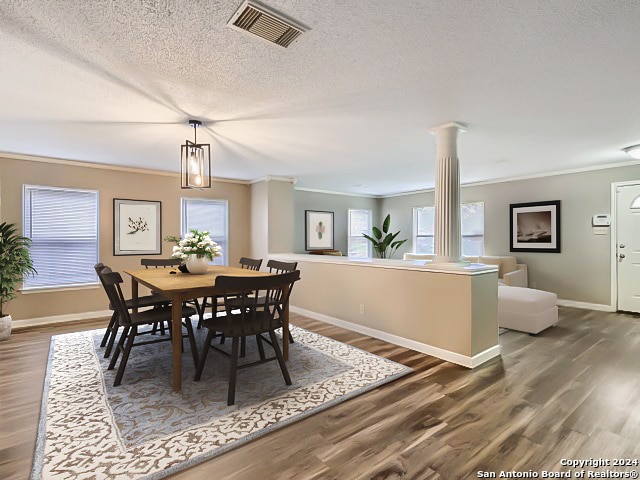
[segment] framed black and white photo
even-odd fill
[[[120,199],[114,198],[114,255],[158,255],[162,253],[161,226],[161,201],[155,201]]]
[[[334,249],[334,212],[305,210],[305,248],[307,251],[316,250],[330,250]]]
[[[514,204],[510,204],[510,252],[536,252],[561,253],[560,220],[560,200],[552,201]]]

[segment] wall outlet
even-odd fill
[[[364,304],[360,304],[359,309],[359,311],[360,315],[364,315],[365,313],[365,306]]]

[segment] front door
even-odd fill
[[[618,186],[616,194],[616,229],[617,243],[616,247],[617,261],[617,270],[618,310],[640,313],[640,183],[633,185]]]

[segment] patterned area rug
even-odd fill
[[[291,345],[289,367],[293,385],[286,386],[276,361],[239,371],[235,406],[226,406],[229,359],[215,350],[209,353],[201,381],[192,381],[195,370],[186,339],[183,357],[183,392],[173,393],[171,387],[171,350],[169,341],[133,348],[121,386],[112,388],[115,371],[106,371],[107,363],[99,344],[104,330],[61,335],[52,337],[32,479],[158,479],[214,457],[257,437],[318,412],[411,372],[410,368],[300,328],[292,326],[295,343]],[[259,358],[255,339],[247,342],[246,363]],[[204,343],[204,329],[196,332],[199,347]],[[268,357],[271,347],[265,346]]]

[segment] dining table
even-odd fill
[[[182,332],[182,306],[183,302],[200,298],[222,296],[222,291],[215,286],[217,276],[239,276],[243,277],[271,275],[270,273],[226,266],[209,266],[205,274],[192,274],[180,272],[177,268],[141,269],[127,270],[123,271],[132,277],[131,290],[132,298],[138,298],[140,284],[162,295],[171,301],[172,309],[172,332]],[[181,391],[182,379],[182,335],[172,335],[172,380],[173,390],[177,392]],[[282,338],[284,359],[289,360],[289,310],[287,302],[281,314],[281,319],[283,327]]]

